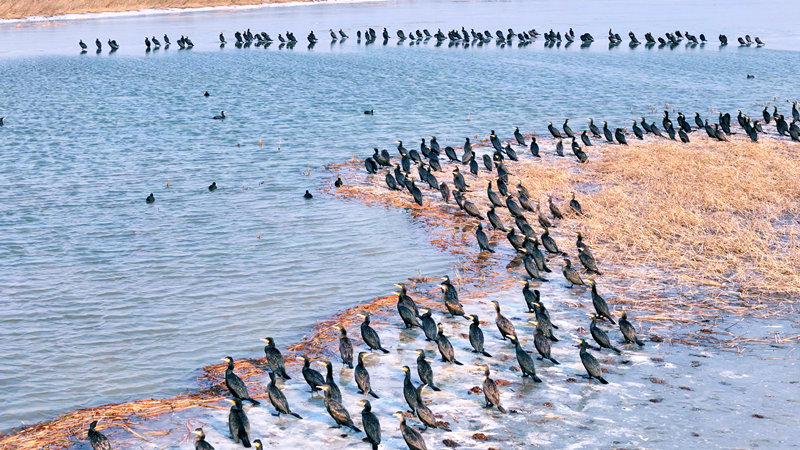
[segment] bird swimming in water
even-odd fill
[[[437,325],[438,332],[436,342],[443,362],[453,363],[457,365],[463,365],[462,363],[455,359],[453,347],[448,338],[444,335],[443,331],[443,327],[441,323]]]
[[[305,380],[311,389],[312,393],[320,390],[320,387],[325,384],[325,380],[321,373],[310,367],[310,360],[305,356],[298,357],[303,361],[302,373]]]
[[[266,362],[270,370],[285,380],[291,379],[286,372],[284,359],[279,349],[275,345],[274,341],[271,337],[267,337],[262,340],[267,344],[264,348]]]
[[[246,400],[256,406],[261,403],[249,396],[246,386],[242,380],[233,372],[234,368],[234,360],[230,356],[221,359],[227,363],[227,367],[225,373],[225,380],[226,386],[233,397],[239,400]]]
[[[520,369],[522,377],[530,376],[535,382],[543,382],[535,373],[535,365],[532,357],[528,353],[527,351],[522,348],[519,340],[515,335],[509,338],[515,344],[515,353]]]
[[[579,273],[573,268],[569,259],[564,258],[564,266],[562,272],[566,280],[570,282],[570,288],[576,285],[580,286],[585,284],[581,278]]]
[[[151,204],[155,202],[155,198],[153,193],[151,193],[147,196],[146,201],[146,203]]]
[[[469,341],[472,347],[474,352],[479,353],[485,356],[490,357],[492,356],[484,350],[484,336],[482,331],[480,327],[479,319],[477,315],[470,315],[469,317],[472,321],[469,328]]]
[[[214,447],[209,444],[209,443],[205,441],[205,434],[201,428],[197,428],[192,432],[195,436],[194,441],[195,450],[214,450]]]
[[[307,190],[306,189],[304,196],[305,199],[312,199],[313,197],[313,195]]]
[[[353,345],[351,341],[347,335],[346,329],[342,326],[335,327],[340,331],[339,346],[340,355],[342,359],[342,363],[349,368],[353,369]]]
[[[109,440],[106,436],[95,429],[98,422],[98,420],[94,420],[94,421],[90,423],[88,431],[88,438],[93,449],[94,450],[111,450],[111,445]]]
[[[590,354],[587,350],[588,343],[582,339],[577,339],[580,345],[580,358],[587,372],[589,379],[595,378],[603,384],[608,384],[608,382],[603,378],[601,369],[599,363],[594,356]]]
[[[203,97],[210,97],[210,93],[207,91],[205,91],[203,95],[205,96]]]
[[[486,402],[486,408],[496,407],[501,413],[505,414],[506,410],[502,406],[500,400],[500,395],[499,390],[494,380],[490,376],[490,370],[487,364],[484,368],[484,373],[483,390]]]
[[[400,421],[400,431],[406,444],[410,450],[427,450],[425,442],[421,434],[412,427],[410,427],[406,424],[405,417],[401,412],[397,412],[394,414]]]
[[[271,403],[277,412],[276,416],[280,416],[280,414],[284,414],[291,415],[299,419],[303,419],[300,415],[291,411],[286,398],[279,388],[275,385],[276,378],[276,374],[270,370],[269,375],[270,381],[267,387],[267,392]]]
[[[343,426],[350,428],[356,432],[362,432],[359,428],[355,426],[349,414],[342,404],[331,396],[331,387],[327,385],[322,385],[321,388],[325,393],[324,401],[327,411],[337,424],[337,428]]]
[[[343,183],[340,177],[337,176],[337,178],[334,183],[334,186],[337,188],[341,187],[343,184]]]
[[[496,312],[496,325],[500,333],[503,340],[512,337],[516,337],[515,329],[511,321],[501,314],[500,309],[500,304],[496,301],[492,301],[492,303]]]
[[[224,110],[222,110],[219,115],[214,116],[212,119],[217,120],[224,120],[226,117],[225,113],[227,112]]]
[[[367,352],[359,352],[357,362],[354,373],[354,379],[362,395],[370,394],[376,399],[380,397],[371,389],[370,381],[370,377],[363,360]]]
[[[371,110],[365,110],[364,113],[366,115],[374,115],[374,109],[369,109]]]
[[[228,419],[229,430],[235,443],[241,443],[246,448],[251,448],[249,437],[250,433],[250,424],[242,406],[242,402],[239,398],[229,399],[229,401],[233,404],[230,409]]]
[[[216,182],[212,182],[212,184],[208,186],[208,190],[212,192],[216,190],[217,190],[217,186]]]
[[[363,321],[360,327],[362,338],[367,346],[372,350],[379,350],[385,353],[389,353],[389,351],[382,347],[378,333],[370,326],[370,313],[359,314]]]
[[[640,346],[644,346],[645,345],[636,335],[635,329],[632,324],[628,321],[626,312],[623,311],[619,320],[619,327],[624,337],[626,343],[635,343]]]
[[[366,439],[371,445],[373,450],[377,450],[381,441],[381,430],[379,421],[376,415],[372,412],[371,403],[367,400],[361,400],[360,403],[363,407],[361,414],[363,427],[366,435]]]

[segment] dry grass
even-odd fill
[[[80,13],[115,12],[148,9],[183,8],[193,8],[215,6],[227,6],[254,5],[268,3],[284,3],[290,1],[314,1],[312,0],[2,0],[0,4],[0,18],[6,19],[21,18],[35,16],[47,16]]]

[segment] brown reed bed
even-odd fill
[[[70,14],[131,11],[147,9],[190,8],[228,6],[254,5],[272,3],[285,3],[289,1],[316,1],[314,0],[116,0],[112,1],[108,0],[10,0],[0,2],[0,19],[13,19],[37,16],[48,16]]]

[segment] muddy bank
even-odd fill
[[[389,354],[369,354],[367,364],[378,399],[370,399],[381,421],[387,449],[403,446],[392,412],[406,410],[402,395],[402,365],[410,366],[416,386],[416,349],[423,349],[432,365],[440,392],[423,391],[428,406],[451,431],[429,430],[423,434],[430,448],[455,445],[468,448],[509,448],[531,442],[547,445],[665,446],[670,445],[791,446],[796,419],[797,358],[794,354],[800,334],[791,302],[758,291],[762,299],[757,306],[741,301],[750,291],[733,282],[726,286],[686,282],[677,286],[671,274],[629,249],[619,258],[611,234],[594,234],[600,195],[610,186],[585,177],[601,164],[642,151],[668,159],[675,149],[658,142],[632,142],[629,149],[597,146],[589,149],[590,161],[580,166],[574,159],[553,156],[550,141],[542,139],[543,159],[535,159],[518,148],[520,162],[508,163],[515,185],[518,180],[543,202],[549,194],[567,215],[550,230],[561,249],[576,262],[574,234],[581,229],[598,257],[603,275],[595,278],[615,314],[626,309],[645,344],[643,348],[621,343],[617,328],[601,324],[622,352],[594,351],[610,383],[606,387],[585,379],[573,338],[589,338],[587,313],[593,310],[588,289],[568,288],[561,274],[559,257],[551,257],[548,282],[534,282],[558,327],[552,355],[562,364],[536,361],[540,384],[521,377],[512,347],[498,335],[490,300],[499,301],[503,313],[513,322],[526,350],[533,351],[533,315],[526,312],[519,282],[527,276],[502,232],[488,232],[495,253],[478,253],[474,235],[476,223],[431,190],[424,190],[424,206],[416,206],[407,193],[387,191],[381,174],[367,177],[359,160],[330,167],[346,184],[330,193],[381,207],[406,207],[412,220],[428,232],[433,246],[456,255],[459,262],[450,273],[467,314],[479,314],[490,358],[469,352],[466,321],[444,315],[436,274],[423,274],[408,282],[410,295],[419,305],[432,308],[435,321],[442,323],[463,367],[440,362],[435,344],[427,342],[419,329],[404,330],[395,309],[396,299],[387,288],[387,295],[347,311],[317,326],[303,341],[287,349],[287,343],[277,342],[287,358],[304,354],[316,360],[332,360],[347,410],[360,425],[360,400],[351,369],[341,367],[333,325],[345,325],[358,350],[365,348],[358,332],[359,313],[368,310]],[[227,434],[227,410],[221,365],[208,366],[199,382],[203,390],[171,399],[142,401],[76,412],[0,440],[0,445],[22,448],[81,448],[89,420],[106,418],[98,428],[120,445],[140,447],[191,446],[187,431],[201,425],[215,448],[236,448]],[[281,385],[291,405],[305,419],[273,418],[269,404],[247,409],[254,434],[268,446],[300,446],[319,441],[332,448],[361,447],[363,434],[333,430],[319,396],[309,394],[296,361],[289,361],[288,370],[293,379]],[[237,358],[237,373],[247,381],[255,398],[263,399],[267,380],[262,355],[231,355]],[[499,385],[507,415],[482,408],[482,368],[487,363]],[[468,198],[486,211],[485,181],[491,175],[482,170],[478,177],[466,176],[471,188]],[[573,190],[585,207],[586,216],[570,215],[564,203]],[[764,139],[763,147],[794,157],[797,145]],[[685,147],[699,153],[717,145],[694,135],[697,142]],[[512,223],[505,211],[500,213],[505,223]],[[449,174],[453,165],[446,164],[443,174]],[[481,155],[487,152],[486,146],[475,149]],[[740,429],[755,430],[742,437]],[[409,414],[408,423],[420,426]],[[732,149],[720,143],[719,151]]]

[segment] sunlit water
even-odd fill
[[[620,126],[643,114],[656,121],[665,102],[686,113],[741,109],[758,118],[763,102],[774,100],[783,111],[798,92],[797,53],[799,38],[791,21],[796,5],[745,2],[589,5],[579,2],[432,2],[427,1],[310,6],[94,20],[0,27],[0,115],[7,119],[0,131],[0,226],[0,350],[7,364],[0,365],[0,431],[41,420],[70,409],[150,396],[166,396],[190,389],[200,368],[226,354],[238,357],[260,352],[259,338],[270,334],[280,343],[292,343],[333,312],[388,292],[393,282],[421,273],[440,274],[452,260],[434,251],[403,213],[337,200],[319,193],[309,202],[301,195],[332,181],[323,166],[389,146],[399,137],[411,149],[421,138],[437,132],[441,144],[461,144],[464,137],[494,129],[507,136],[516,124],[526,132],[569,117],[577,130],[588,116]],[[342,28],[352,36],[366,26],[446,29],[464,24],[468,29],[525,28],[589,31],[598,39],[592,47],[544,48],[541,41],[526,47],[486,45],[466,48],[389,42],[366,46],[353,39],[331,45],[326,39],[328,28]],[[693,48],[608,48],[605,36],[610,25],[620,34],[685,30],[708,35],[711,43]],[[289,28],[303,41],[295,49],[218,47],[217,34],[247,27],[273,35]],[[143,36],[165,34],[189,34],[197,45],[191,51],[161,50],[144,54]],[[78,38],[92,45],[95,37],[116,39],[123,48],[115,54],[76,54]],[[768,41],[765,48],[738,48],[734,37],[748,33]],[[309,51],[303,39],[311,27],[323,41]],[[715,35],[725,31],[733,44],[720,50]],[[209,119],[224,108],[229,116],[224,122]],[[158,199],[152,206],[143,201],[151,191]],[[212,194],[206,187],[214,180],[221,188]],[[363,116],[362,110],[375,108],[376,116]]]

